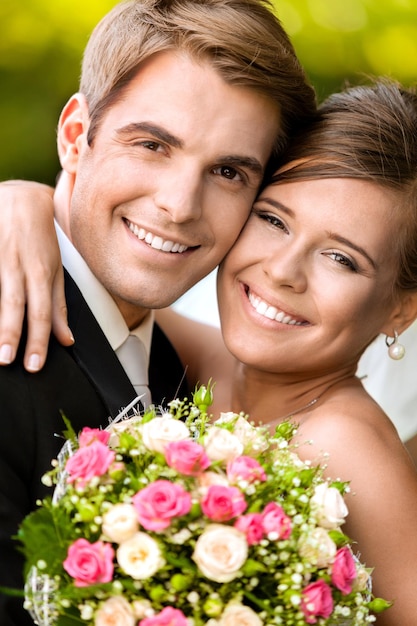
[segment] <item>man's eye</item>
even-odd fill
[[[161,146],[161,144],[157,142],[149,140],[144,141],[140,142],[140,145],[152,151],[157,151]]]
[[[221,166],[213,170],[221,176],[229,180],[242,180],[242,176],[241,175],[235,168],[228,166]]]

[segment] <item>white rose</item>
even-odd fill
[[[316,528],[307,535],[299,539],[299,552],[308,562],[319,567],[325,567],[333,561],[337,550],[337,546],[329,536],[327,531],[323,528]]]
[[[343,524],[348,513],[348,509],[342,496],[336,487],[330,487],[327,483],[323,483],[315,487],[315,492],[310,501],[310,503],[320,525],[328,529],[334,529]]]
[[[150,450],[164,453],[165,448],[168,443],[174,441],[186,440],[190,438],[190,433],[186,425],[181,421],[176,419],[169,415],[155,418],[146,423],[141,426],[141,431],[144,445]]]
[[[152,576],[165,564],[157,542],[147,534],[143,532],[137,532],[134,536],[120,544],[116,554],[118,563],[122,570],[136,580],[148,579]]]
[[[201,572],[210,580],[221,583],[229,582],[235,578],[238,574],[240,569],[246,561],[248,553],[248,547],[245,535],[233,527],[219,524],[212,524],[207,526],[196,542],[193,558]]]
[[[106,538],[112,542],[121,543],[133,536],[138,531],[138,520],[136,511],[133,505],[126,503],[119,503],[112,506],[103,516],[102,531]]]
[[[215,422],[221,424],[233,422],[234,423],[233,434],[236,436],[243,446],[245,453],[251,455],[251,454],[256,455],[268,448],[269,444],[264,433],[258,428],[249,423],[247,419],[240,415],[230,412],[225,413],[221,413],[219,419]]]
[[[129,603],[122,596],[115,596],[102,603],[96,613],[94,622],[95,626],[135,626],[136,620],[132,609]]]
[[[218,626],[262,626],[263,622],[255,612],[250,608],[241,604],[236,603],[228,605],[222,615],[218,623]]]
[[[205,450],[207,455],[211,461],[227,461],[232,460],[241,455],[243,451],[243,445],[236,436],[227,430],[226,429],[213,426],[208,432],[204,444]]]

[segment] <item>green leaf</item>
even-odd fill
[[[36,510],[28,515],[23,521],[16,536],[21,545],[19,549],[26,556],[25,572],[27,573],[31,566],[36,565],[40,560],[46,563],[49,573],[52,574],[56,571],[62,571],[62,563],[66,556],[67,547],[73,533],[73,522],[65,511],[52,505],[50,498],[46,498],[43,502],[43,507]]]

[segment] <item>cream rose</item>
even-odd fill
[[[255,612],[250,608],[241,604],[237,603],[228,605],[218,621],[218,626],[262,626],[263,622]]]
[[[323,527],[329,529],[334,529],[343,524],[348,513],[348,509],[342,496],[336,487],[330,487],[327,483],[323,483],[315,487],[315,491],[310,501],[311,506],[315,513],[319,524]]]
[[[236,529],[232,527],[219,524],[212,524],[207,526],[196,542],[193,558],[201,572],[210,580],[221,583],[229,582],[235,578],[238,574],[240,569],[246,561],[248,553],[248,548],[245,535]]]
[[[141,426],[141,431],[144,445],[150,450],[164,453],[165,447],[169,442],[184,440],[190,438],[190,433],[187,427],[182,421],[178,420],[167,414],[161,417],[157,417],[147,422]]]
[[[103,516],[102,531],[106,538],[112,542],[121,543],[132,537],[138,530],[138,525],[139,527],[136,511],[133,505],[128,503],[119,503],[112,506]]]
[[[361,592],[367,590],[371,591],[372,584],[371,583],[370,570],[367,570],[364,566],[360,565],[357,568],[357,577],[353,583],[352,591],[357,592]]]
[[[108,444],[110,448],[116,448],[119,444],[120,438],[120,434],[124,432],[128,432],[134,434],[137,432],[138,425],[142,419],[136,416],[129,419],[125,419],[115,423],[110,424],[106,430],[110,431],[110,436]]]
[[[211,461],[227,461],[232,460],[241,455],[244,449],[243,445],[235,435],[227,430],[226,429],[213,426],[208,432],[204,444],[207,455]]]
[[[229,486],[229,482],[225,474],[220,473],[211,471],[206,471],[198,476],[197,479],[200,493],[203,495],[207,492],[208,488],[213,485]]]
[[[102,603],[96,613],[94,623],[95,626],[135,626],[136,620],[132,609],[129,603],[122,596],[115,596]]]
[[[120,544],[116,553],[118,563],[122,570],[136,580],[140,580],[149,578],[155,574],[164,564],[161,552],[157,543],[154,539],[144,532],[137,532],[133,537]]]
[[[325,567],[331,563],[336,555],[337,547],[324,528],[319,527],[312,530],[309,534],[302,537],[299,541],[299,551],[302,557],[306,558],[310,562],[317,565],[319,567]]]

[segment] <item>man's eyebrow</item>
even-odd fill
[[[148,122],[134,122],[120,128],[116,129],[116,133],[121,137],[130,135],[137,132],[144,132],[149,134],[163,142],[176,148],[182,148],[184,144],[182,140],[167,131],[161,127]]]

